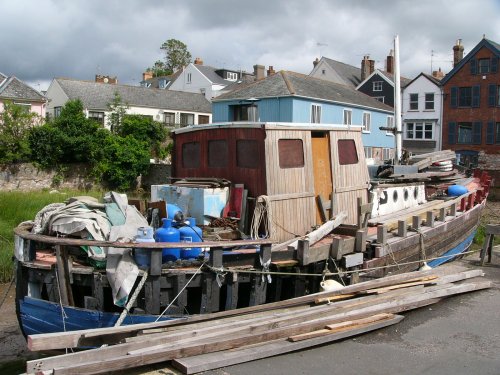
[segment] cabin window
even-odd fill
[[[182,144],[182,164],[183,168],[200,168],[200,142],[190,142]]]
[[[311,123],[321,123],[321,107],[322,106],[313,104],[312,106],[311,104]]]
[[[237,167],[246,168],[250,168],[255,169],[259,167],[260,161],[259,149],[257,140],[237,140],[236,145]]]
[[[279,166],[284,169],[289,168],[297,168],[304,167],[304,160],[303,141],[300,139],[280,139],[278,142],[279,162]]]
[[[208,143],[208,166],[212,168],[220,168],[227,167],[228,163],[228,145],[226,140],[209,140]]]
[[[341,165],[358,164],[358,158],[356,146],[354,140],[350,139],[343,139],[338,141],[338,154],[339,164]]]

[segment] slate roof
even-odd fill
[[[213,83],[223,85],[227,85],[231,82],[224,79],[216,73],[217,69],[213,67],[205,65],[199,65],[193,64],[203,75]]]
[[[34,102],[46,102],[46,97],[17,78],[13,76],[8,78],[0,73],[0,98],[4,99],[17,100],[22,100]]]
[[[394,83],[394,75],[385,71],[377,70],[380,74],[382,74],[393,83]],[[402,88],[409,84],[412,80],[402,76],[400,78],[400,85]]]
[[[180,70],[170,75],[162,76],[155,77],[141,81],[141,85],[146,82],[150,84],[151,85],[147,88],[160,88],[159,85],[159,81],[162,80],[166,80],[167,84],[165,88],[164,89],[168,88],[170,84],[178,78],[182,71]]]
[[[57,82],[70,99],[80,99],[85,108],[94,109],[106,110],[108,105],[113,99],[116,91],[119,94],[123,102],[130,106],[135,106],[164,109],[211,113],[211,103],[207,100],[203,94],[149,88],[134,86],[108,84],[62,78],[55,78]]]
[[[251,98],[290,97],[301,97],[324,101],[350,104],[356,106],[362,106],[392,112],[393,108],[386,105],[373,98],[345,85],[335,83],[294,72],[286,71],[282,71],[264,79],[245,86],[241,88],[222,95],[214,99],[213,102],[229,100],[243,100]]]
[[[361,82],[361,69],[351,65],[341,62],[324,57],[323,56],[323,60],[334,70],[338,73],[340,77],[344,80],[346,84],[354,88],[358,86]]]

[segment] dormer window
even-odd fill
[[[238,77],[238,74],[234,72],[227,72],[227,80],[234,81],[236,81]]]
[[[373,84],[373,91],[382,91],[382,86],[383,82],[381,81],[374,81]]]

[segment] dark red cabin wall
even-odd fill
[[[256,128],[216,128],[177,134],[174,135],[174,147],[172,164],[173,166],[172,176],[177,178],[194,177],[209,177],[224,178],[230,180],[233,185],[242,183],[249,192],[249,196],[256,197],[266,193],[265,152],[264,144],[265,136],[265,130]],[[255,156],[259,161],[260,168],[255,169],[245,168],[241,168],[236,165],[236,140],[240,139],[253,139],[258,141],[258,151]],[[228,141],[228,150],[229,158],[227,168],[212,168],[208,166],[208,141],[224,139]],[[184,168],[182,165],[182,144],[191,142],[200,142],[201,150],[200,148],[201,159],[199,168]]]

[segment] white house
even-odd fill
[[[415,154],[437,151],[441,149],[442,119],[443,98],[440,81],[432,76],[421,72],[417,77],[404,87],[402,97],[403,147],[409,151]]]
[[[222,68],[220,69],[205,65],[201,59],[197,58],[194,62],[186,66],[170,84],[168,89],[186,92],[197,93],[202,93],[209,100],[221,94],[226,92],[233,87],[249,81],[253,81],[254,75],[246,72]]]
[[[173,127],[185,126],[193,124],[205,124],[211,122],[211,104],[203,94],[168,90],[154,89],[142,87],[106,83],[114,80],[106,80],[102,82],[97,82],[60,78],[56,78],[51,82],[46,95],[48,99],[47,112],[50,118],[59,116],[61,109],[68,100],[78,99],[82,101],[87,117],[93,118],[108,128],[109,105],[113,100],[116,94],[120,95],[121,100],[127,107],[126,114],[135,114],[149,116],[156,121],[163,122],[166,126]]]

